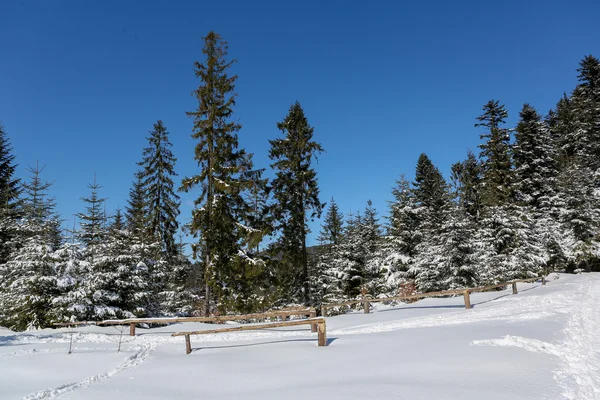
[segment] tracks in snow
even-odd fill
[[[518,347],[529,351],[548,354],[557,357],[561,360],[562,368],[554,373],[554,378],[563,390],[564,399],[575,400],[600,400],[600,319],[597,315],[597,306],[600,302],[600,282],[591,276],[589,280],[585,281],[574,291],[562,296],[561,303],[568,305],[569,320],[564,330],[564,339],[557,344],[548,343],[534,339],[515,336],[506,336],[500,339],[482,340],[473,341],[472,345],[482,345],[512,347]]]
[[[121,372],[138,366],[150,358],[151,354],[155,347],[147,344],[143,344],[141,349],[134,354],[130,356],[124,361],[116,367],[107,372],[100,374],[91,376],[81,381],[41,390],[24,397],[23,400],[40,400],[53,399],[78,389],[84,388],[103,381]]]

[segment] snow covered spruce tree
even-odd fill
[[[77,237],[85,247],[82,252],[83,258],[81,265],[84,276],[72,289],[75,293],[65,295],[72,300],[78,299],[79,303],[69,305],[67,309],[76,310],[82,320],[100,320],[108,318],[117,318],[126,316],[120,310],[120,299],[117,286],[118,272],[108,245],[108,234],[107,219],[104,209],[104,203],[106,199],[99,197],[100,186],[94,176],[94,182],[88,185],[90,195],[81,199],[86,205],[86,211],[78,214],[78,218],[80,222],[80,230]]]
[[[312,160],[323,151],[321,145],[313,140],[314,128],[310,126],[300,103],[296,102],[290,107],[288,115],[276,126],[285,134],[283,138],[269,140],[271,146],[268,157],[274,161],[271,165],[276,175],[271,184],[274,203],[272,209],[275,229],[281,233],[279,240],[280,248],[283,254],[283,261],[277,273],[284,293],[299,296],[288,300],[300,299],[305,304],[310,304],[309,293],[308,258],[306,243],[306,237],[309,232],[308,221],[320,216],[325,203],[320,203],[318,182],[316,172],[312,166]]]
[[[196,208],[192,210],[192,220],[189,226],[190,233],[199,240],[192,247],[195,258],[202,257],[204,265],[205,300],[204,314],[209,315],[214,298],[222,309],[228,307],[228,302],[234,300],[236,280],[245,278],[240,272],[241,267],[262,268],[262,261],[251,257],[245,250],[244,244],[249,234],[255,233],[255,229],[244,224],[251,209],[244,196],[245,191],[249,190],[253,183],[244,176],[250,170],[249,155],[243,150],[238,148],[238,132],[242,126],[232,119],[235,102],[235,83],[237,75],[229,76],[227,71],[236,60],[227,60],[227,44],[218,33],[211,31],[204,38],[205,45],[202,51],[206,58],[203,63],[195,62],[195,72],[201,83],[194,93],[198,103],[198,109],[187,113],[194,121],[194,132],[191,136],[197,140],[194,157],[201,169],[200,173],[183,179],[181,189],[186,192],[200,185],[202,189],[200,196],[194,201]]]
[[[590,169],[593,175],[595,189],[600,187],[600,61],[596,58],[590,55],[585,57],[580,63],[578,79],[579,83],[572,94],[572,98],[574,113],[576,118],[575,123],[576,132],[575,136],[579,143],[581,161],[585,167]]]
[[[486,140],[480,145],[481,151],[480,155],[483,177],[481,181],[481,193],[483,217],[479,223],[478,239],[480,243],[479,266],[479,279],[482,284],[494,283],[539,274],[545,263],[543,245],[536,234],[532,216],[526,207],[521,207],[515,200],[515,182],[510,141],[510,130],[503,126],[508,115],[504,106],[493,100],[485,104],[483,108],[484,113],[477,118],[476,127],[483,127],[487,130],[480,137]]]
[[[469,219],[475,222],[479,220],[481,215],[481,192],[482,168],[475,155],[469,150],[467,154],[467,159],[461,162],[458,162],[452,165],[451,172],[455,199],[458,203],[459,207],[466,215]]]
[[[361,226],[363,217],[359,214],[355,215],[350,214],[347,219],[341,243],[336,247],[336,251],[331,262],[334,269],[338,271],[343,299],[351,299],[355,298],[360,294],[360,290],[364,283],[366,278],[365,263],[365,256],[362,245]]]
[[[548,125],[531,105],[525,104],[520,113],[520,119],[517,125],[513,150],[516,203],[525,210],[532,220],[534,232],[530,233],[543,248],[547,258],[560,256],[566,250],[562,244],[564,240],[560,225],[560,213],[562,202],[558,194],[557,179],[559,168],[557,150]]]
[[[173,177],[177,175],[174,170],[176,159],[170,149],[172,145],[169,140],[169,134],[162,121],[158,120],[148,138],[148,145],[143,152],[143,159],[139,164],[142,168],[141,175],[142,183],[145,194],[145,202],[148,227],[150,234],[160,241],[163,253],[168,257],[175,256],[177,251],[175,236],[178,229],[177,218],[179,214],[179,197],[174,191]]]
[[[18,213],[18,202],[20,191],[20,181],[15,174],[17,165],[14,162],[15,158],[12,152],[12,148],[4,126],[0,123],[0,290],[2,290],[2,265],[7,262],[9,258],[9,254],[16,244],[15,237],[16,236]]]
[[[360,244],[362,249],[365,267],[365,281],[364,286],[370,295],[376,296],[389,290],[387,283],[389,278],[390,270],[382,253],[383,249],[382,247],[383,239],[382,235],[383,231],[379,220],[377,211],[373,206],[372,201],[368,200],[364,211],[364,215],[360,223],[360,236],[361,240]]]
[[[19,236],[20,246],[11,253],[9,261],[5,264],[6,270],[6,281],[2,304],[5,315],[4,324],[14,330],[36,329],[49,326],[53,318],[52,311],[52,301],[57,293],[57,282],[55,270],[56,259],[52,245],[54,240],[53,230],[56,217],[54,210],[54,202],[48,198],[48,190],[51,184],[42,182],[40,174],[44,168],[29,168],[31,179],[23,185],[25,195],[21,214],[22,218],[19,227]]]
[[[412,267],[416,260],[417,254],[417,248],[423,239],[422,233],[419,228],[420,224],[419,213],[414,194],[409,182],[403,174],[396,182],[396,186],[391,190],[395,200],[390,201],[387,234],[383,246],[387,249],[385,263],[390,266],[390,270],[393,275],[391,281],[395,284],[403,284],[414,280],[415,276],[410,274],[413,272]]]
[[[310,286],[311,298],[317,305],[323,302],[331,302],[337,300],[341,297],[341,272],[334,262],[341,243],[343,239],[344,223],[344,216],[340,209],[333,196],[328,205],[327,211],[318,238],[320,246],[317,253],[313,270],[310,271]]]
[[[416,263],[413,264],[411,274],[415,276],[415,282],[418,289],[423,292],[441,290],[445,288],[445,281],[449,275],[448,267],[445,257],[443,244],[444,234],[443,228],[448,220],[450,208],[450,200],[448,186],[440,171],[425,154],[421,154],[416,165],[414,188],[414,197],[418,212],[420,234],[423,239],[417,248],[418,257]]]

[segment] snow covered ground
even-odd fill
[[[355,313],[327,318],[329,347],[317,347],[316,336],[308,326],[192,337],[193,354],[186,355],[183,337],[170,337],[171,332],[215,326],[202,324],[179,324],[153,329],[139,329],[136,337],[123,336],[123,351],[118,354],[119,327],[86,327],[75,330],[73,354],[67,354],[71,333],[66,329],[16,333],[0,329],[0,399],[145,399],[359,399],[600,399],[600,274],[562,275],[543,286],[539,283],[519,285],[518,296],[508,291],[472,295],[473,309],[465,311],[462,298],[428,299],[406,305],[391,306],[377,305],[372,314]]]

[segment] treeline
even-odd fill
[[[488,101],[476,123],[482,129],[480,155],[468,153],[466,160],[453,164],[449,183],[424,153],[418,160],[413,183],[402,176],[393,190],[387,220],[382,221],[369,201],[363,213],[343,216],[333,198],[329,203],[317,246],[307,249],[308,222],[320,217],[324,208],[312,160],[323,151],[299,103],[294,103],[278,126],[282,136],[270,141],[272,179],[265,178],[265,169],[255,167],[251,155],[239,146],[238,134],[244,131],[234,115],[236,78],[228,72],[235,61],[228,58],[226,42],[214,31],[204,37],[203,60],[195,63],[197,108],[187,113],[193,122],[194,158],[198,166],[196,173],[179,180],[167,128],[160,120],[153,126],[132,184],[126,209],[107,214],[100,185],[94,180],[78,216],[79,226],[63,236],[62,221],[39,166],[29,169],[30,178],[23,182],[15,177],[16,162],[6,132],[0,126],[0,325],[19,330],[46,327],[57,321],[169,315],[181,315],[259,311],[291,304],[313,304],[356,296],[363,287],[375,295],[394,292],[401,283],[413,282],[420,292],[462,287],[536,275],[548,270],[589,271],[598,268],[598,210],[600,167],[600,63],[592,56],[585,57],[579,68],[579,85],[543,118],[530,104],[523,107],[516,130],[506,127],[507,110],[497,101]],[[179,227],[180,191],[197,193],[189,224]],[[192,238],[193,261],[185,257],[182,229]]]
[[[495,99],[486,103],[474,126],[481,128],[479,155],[468,152],[465,160],[452,165],[450,181],[446,181],[438,169],[425,154],[421,154],[417,162],[414,181],[410,182],[402,175],[392,192],[394,200],[389,203],[389,219],[383,225],[369,202],[363,213],[348,217],[346,224],[334,201],[330,203],[320,237],[323,245],[314,260],[314,299],[330,300],[357,296],[364,286],[374,295],[397,290],[399,284],[410,283],[423,292],[491,284],[553,271],[600,271],[599,247],[600,193],[600,62],[592,56],[587,56],[580,63],[577,88],[569,95],[564,95],[545,117],[529,104],[522,106],[516,128],[506,127],[507,109]]]

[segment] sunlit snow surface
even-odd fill
[[[327,318],[329,347],[317,347],[316,335],[305,326],[192,337],[193,354],[186,356],[183,337],[170,337],[171,333],[184,330],[211,329],[215,325],[197,324],[179,324],[153,329],[138,328],[136,338],[127,337],[128,327],[93,327],[14,333],[0,328],[0,399],[126,399],[130,400],[165,399],[432,399],[600,399],[600,274],[551,276],[548,285],[519,283],[519,295],[507,291],[472,295],[473,309],[465,311],[462,298],[430,299],[394,306],[377,304],[372,314],[355,313]],[[67,355],[71,334],[73,338],[73,353]],[[121,353],[117,352],[119,337],[123,340]]]

